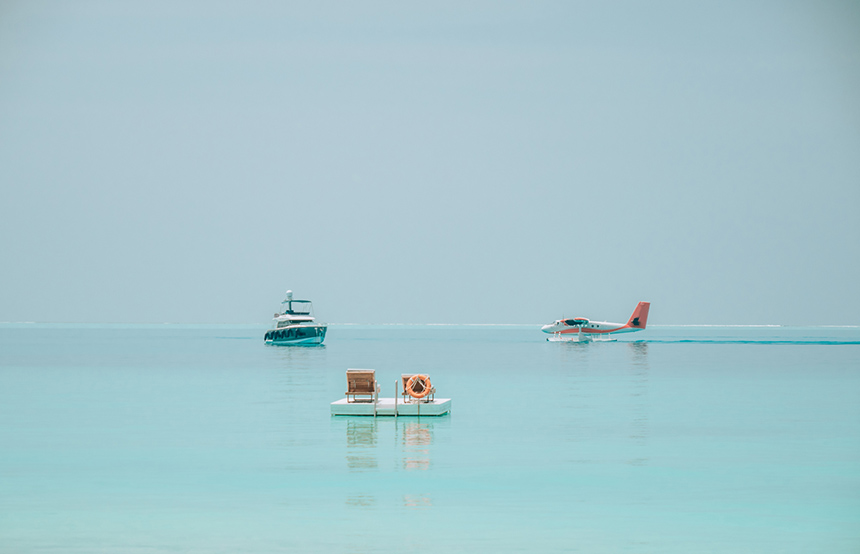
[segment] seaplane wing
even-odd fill
[[[626,333],[644,330],[646,326],[650,306],[650,302],[639,302],[636,308],[626,324],[601,321],[594,321],[581,317],[558,320],[541,328],[543,332],[552,334],[558,340],[593,340],[597,338],[607,339],[611,334]]]

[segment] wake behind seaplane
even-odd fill
[[[650,302],[639,302],[636,308],[626,324],[597,321],[592,321],[586,318],[560,319],[551,324],[544,325],[541,330],[552,335],[547,341],[562,341],[585,342],[597,340],[602,341],[614,340],[610,335],[639,331],[645,329],[650,306]]]

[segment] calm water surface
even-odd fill
[[[860,536],[860,328],[653,327],[620,343],[550,344],[534,326],[331,326],[324,348],[264,346],[261,326],[109,326],[0,324],[0,552],[432,552],[532,552],[859,552]],[[344,395],[346,368],[374,368],[387,397],[402,372],[428,372],[440,396],[453,398],[453,414],[439,418],[332,418],[328,404]]]

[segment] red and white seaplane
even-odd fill
[[[610,335],[639,331],[645,329],[650,306],[650,302],[639,302],[635,310],[626,324],[597,321],[592,321],[586,318],[560,319],[551,324],[544,325],[541,330],[552,335],[547,341],[571,341],[576,342],[605,341],[616,340]]]

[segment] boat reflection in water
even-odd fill
[[[631,465],[641,466],[648,465],[649,457],[644,453],[647,452],[649,429],[649,412],[648,407],[649,377],[648,342],[632,342],[627,344],[631,363],[628,375],[629,383],[629,392],[631,400],[630,407],[631,418],[629,439],[631,440],[638,455],[634,454],[627,463]]]
[[[649,443],[651,414],[649,344],[643,341],[605,343],[564,343],[552,354],[570,370],[559,376],[559,387],[564,394],[559,395],[558,401],[566,413],[567,418],[547,423],[557,429],[560,437],[566,442],[580,444],[573,450],[572,463],[589,465],[614,462],[633,466],[647,466],[651,463]],[[595,456],[591,444],[612,439],[616,445],[610,455]]]

